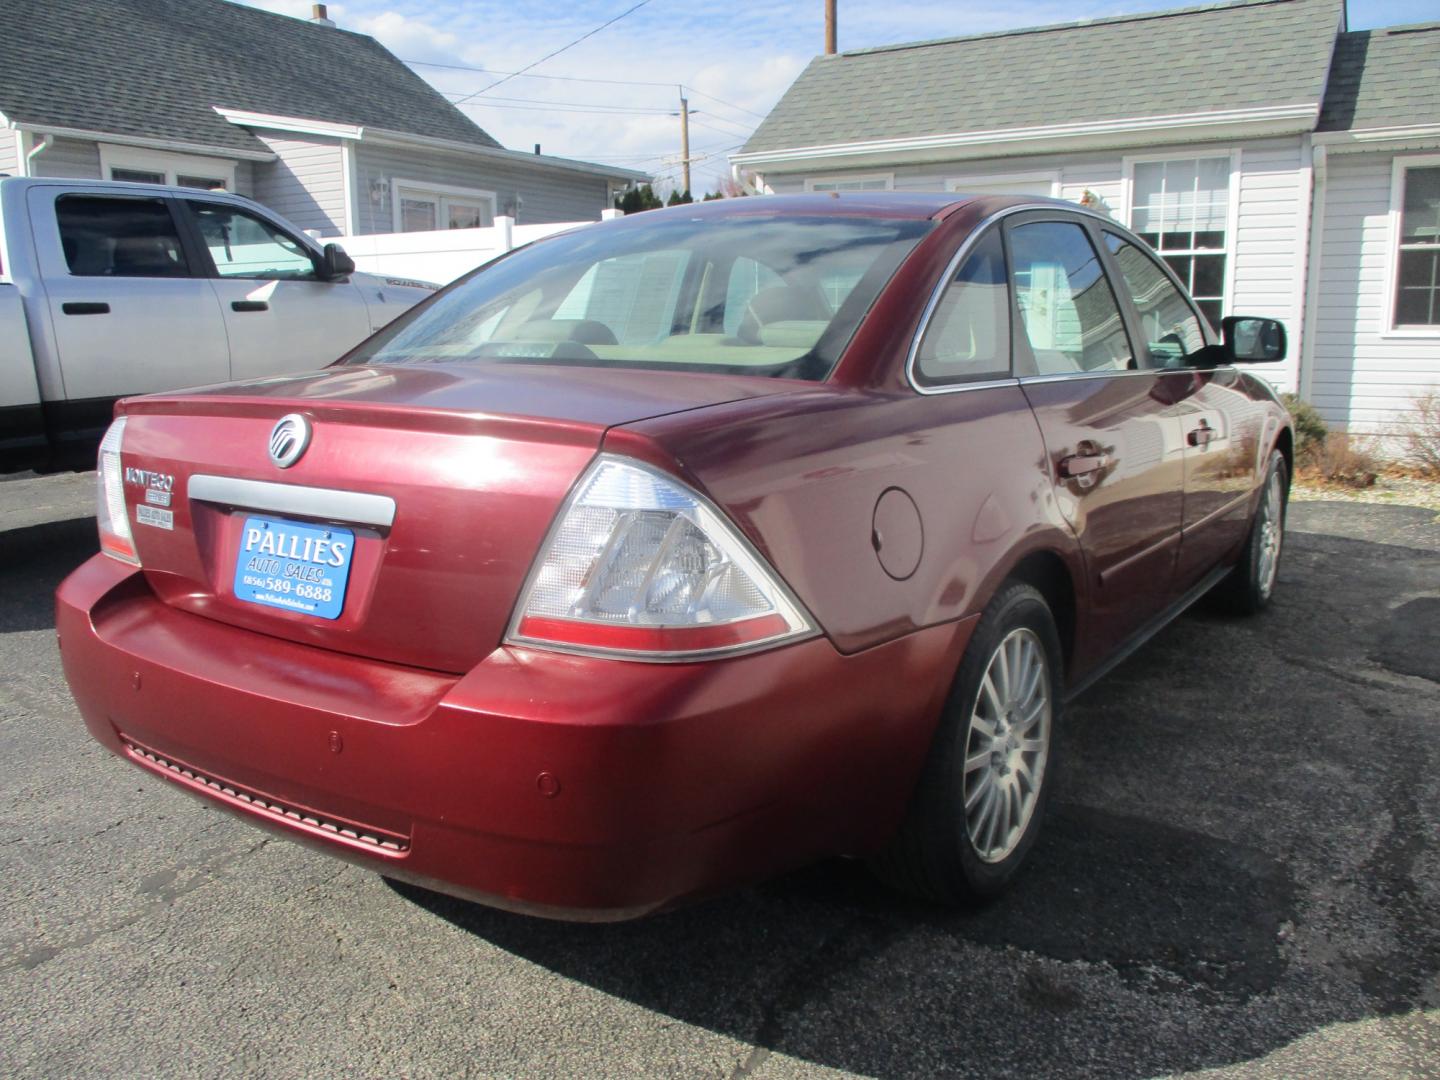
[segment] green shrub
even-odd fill
[[[1316,408],[1295,394],[1287,393],[1280,396],[1292,417],[1295,427],[1297,444],[1295,448],[1296,461],[1307,461],[1313,459],[1323,450],[1328,433],[1327,425]]]

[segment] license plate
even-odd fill
[[[293,611],[325,619],[334,619],[341,615],[354,546],[354,533],[344,528],[315,526],[262,516],[248,516],[244,523],[234,577],[234,595],[242,601]]]

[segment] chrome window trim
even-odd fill
[[[194,474],[187,481],[187,493],[191,499],[228,505],[240,508],[382,527],[392,526],[397,505],[391,497],[361,492],[283,484],[274,482],[199,474]]]
[[[1160,368],[1125,369],[1100,372],[1081,372],[1018,376],[1012,375],[1008,378],[956,383],[930,387],[922,386],[915,375],[918,352],[924,335],[944,292],[965,259],[986,230],[1002,219],[1017,213],[1037,211],[1080,215],[1098,221],[1103,227],[1115,230],[1131,243],[1139,241],[1128,228],[1111,217],[1080,206],[1061,206],[1050,203],[1036,203],[1003,208],[978,222],[949,262],[943,275],[933,290],[909,347],[905,368],[906,379],[913,390],[922,395],[929,396],[982,389],[1075,379],[1090,379],[1131,375],[1154,375],[1168,370]],[[1181,294],[1188,298],[1188,294],[1181,286]],[[1197,371],[1214,369],[1183,369]],[[1007,261],[1007,288],[1009,270]]]

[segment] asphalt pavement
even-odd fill
[[[92,475],[0,480],[0,1072],[0,1076],[366,1076],[783,1077],[821,1075],[1134,1078],[1200,1071],[1229,1078],[1440,1075],[1440,516],[1415,508],[1327,503],[1295,504],[1275,604],[1253,620],[1189,613],[1085,695],[1067,715],[1051,819],[1014,891],[983,911],[945,912],[887,894],[855,863],[831,862],[673,914],[611,927],[558,924],[509,915],[395,884],[254,829],[113,758],[87,738],[60,673],[49,597],[61,577],[95,550]]]

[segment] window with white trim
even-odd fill
[[[864,176],[811,178],[806,180],[806,191],[811,192],[833,192],[893,190],[893,174],[875,174]]]
[[[1401,166],[1399,232],[1396,259],[1395,290],[1392,310],[1394,328],[1440,327],[1440,165],[1422,167]]]
[[[110,180],[187,187],[203,190],[234,190],[236,163],[228,160],[135,147],[101,144],[99,150],[103,177]]]
[[[493,225],[496,211],[496,196],[493,192],[396,180],[393,184],[394,226],[396,232],[413,232],[488,227]]]
[[[1212,325],[1218,328],[1226,306],[1225,288],[1227,261],[1231,253],[1228,231],[1231,159],[1227,156],[1136,162],[1133,167],[1130,227],[1155,249],[1183,283]]]

